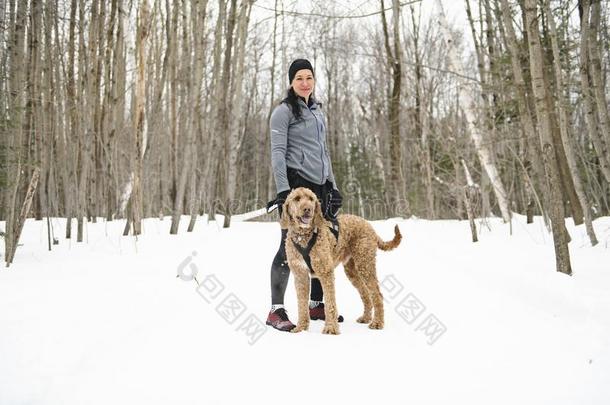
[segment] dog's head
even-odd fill
[[[293,190],[288,196],[283,206],[282,216],[280,220],[281,227],[296,230],[300,229],[307,230],[317,228],[323,226],[323,220],[320,203],[315,193],[305,187],[301,187]]]

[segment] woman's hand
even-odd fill
[[[291,190],[286,190],[277,194],[276,199],[269,202],[268,201],[267,207],[267,211],[268,213],[272,211],[271,208],[275,205],[276,205],[279,213],[280,219],[282,214],[283,205]]]
[[[282,215],[283,205],[287,198],[290,193],[290,190],[285,190],[285,191],[278,193],[276,198],[276,202],[278,210],[279,215],[280,219]]]

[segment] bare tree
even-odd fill
[[[399,108],[401,100],[402,72],[402,49],[399,36],[400,28],[400,9],[398,0],[392,0],[392,8],[393,24],[391,34],[389,30],[385,15],[385,7],[384,0],[381,0],[381,13],[385,47],[388,61],[388,65],[392,73],[392,88],[391,95],[388,101],[389,107],[390,145],[390,157],[392,192],[392,198],[390,201],[395,204],[406,200],[406,187],[404,174],[402,168],[402,155]],[[392,44],[390,44],[390,34],[392,39]]]
[[[608,112],[608,103],[605,95],[604,82],[601,71],[601,57],[600,42],[598,38],[601,19],[601,0],[581,0],[584,2],[588,1],[590,4],[590,16],[589,35],[587,39],[590,68],[589,72],[591,81],[591,89],[594,97],[603,139],[608,148],[610,144],[610,116]]]
[[[545,0],[544,4],[548,23],[549,23],[554,65],[555,78],[557,90],[557,104],[560,123],[560,133],[563,147],[569,168],[569,173],[573,182],[576,194],[583,211],[587,233],[593,247],[598,243],[593,227],[591,212],[589,204],[578,170],[577,160],[569,131],[568,104],[567,98],[564,91],[565,86],[560,61],[560,54],[556,28],[554,18],[551,12],[549,2]],[[575,223],[580,223],[575,217]]]
[[[147,39],[149,35],[149,17],[148,0],[140,0],[138,20],[138,27],[136,37],[137,69],[134,123],[134,158],[133,181],[133,188],[131,198],[131,204],[133,227],[133,232],[135,236],[141,234],[142,202],[142,191],[141,187],[142,179],[142,161],[147,141],[146,136],[146,120],[144,108],[146,97],[145,91],[146,85],[146,57]]]
[[[589,135],[597,153],[601,170],[606,181],[610,183],[610,151],[604,137],[596,110],[595,99],[595,91],[592,87],[590,78],[595,75],[591,71],[591,63],[589,42],[591,41],[590,26],[589,22],[590,20],[591,0],[579,0],[579,7],[581,23],[580,27],[581,31],[580,54],[580,71],[582,98],[585,110],[585,118]]]
[[[420,25],[416,20],[414,6],[410,7],[412,19],[413,54],[415,59],[415,112],[414,116],[415,120],[415,128],[417,136],[420,140],[419,148],[419,152],[425,189],[427,215],[429,219],[435,219],[436,217],[434,194],[432,184],[433,170],[430,151],[429,138],[429,112],[427,108],[428,103],[427,100],[430,96],[426,97],[427,93],[424,84],[424,77],[421,55],[422,51],[420,48]]]
[[[538,121],[538,128],[544,165],[548,182],[552,185],[560,184],[559,173],[551,131],[552,131],[549,107],[547,103],[546,84],[544,76],[543,60],[540,39],[536,0],[525,0],[524,8],[528,35],[528,44],[533,91]],[[557,187],[549,187],[551,195],[551,204],[550,209],[556,260],[557,271],[570,275],[572,274],[568,245],[568,238],[564,220],[564,209],[562,200]]]
[[[235,54],[232,68],[235,73],[232,78],[230,90],[231,97],[228,101],[232,107],[227,128],[228,130],[228,142],[226,146],[228,150],[228,155],[226,179],[226,190],[227,196],[225,206],[227,208],[224,221],[224,227],[229,227],[232,213],[232,205],[235,200],[236,194],[238,170],[237,161],[242,141],[243,128],[245,125],[243,110],[243,103],[244,97],[243,90],[244,66],[248,27],[253,0],[246,0],[241,2],[239,14],[237,20],[236,54]]]
[[[23,187],[22,171],[26,161],[24,144],[23,123],[24,118],[23,109],[25,104],[23,91],[25,80],[23,69],[25,57],[25,45],[26,19],[28,6],[26,0],[17,1],[14,17],[12,17],[8,32],[8,55],[9,59],[7,85],[8,89],[7,102],[12,120],[12,126],[11,131],[7,133],[7,151],[11,152],[11,156],[7,161],[6,168],[7,172],[8,192],[4,193],[6,213],[5,252],[14,252],[17,244],[18,225],[17,210],[24,198]]]
[[[219,159],[219,145],[221,145],[219,138],[222,133],[221,119],[223,108],[223,87],[226,83],[222,76],[223,72],[222,53],[223,33],[225,25],[227,0],[218,0],[218,13],[215,27],[211,85],[213,92],[213,98],[214,102],[211,108],[210,115],[209,134],[208,132],[209,145],[205,160],[204,173],[205,184],[203,188],[205,192],[204,198],[209,212],[209,218],[213,220],[216,207],[216,199],[217,193],[216,186],[219,181],[218,177]]]
[[[26,219],[29,212],[33,197],[36,190],[40,174],[40,170],[37,166],[33,171],[32,177],[27,188],[23,203],[21,207],[19,215],[15,219],[15,223],[11,234],[6,234],[5,239],[10,241],[10,250],[6,250],[6,258],[5,256],[6,267],[9,267],[13,260],[18,244],[19,239]]]

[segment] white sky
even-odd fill
[[[333,1],[337,9],[337,15],[351,15],[356,16],[378,11],[380,4],[380,0],[363,0],[349,1],[343,0],[341,1]],[[457,27],[467,27],[467,23],[465,9],[465,4],[463,0],[441,0],[450,23],[452,23]],[[273,9],[276,0],[257,0],[253,9],[252,19],[255,21],[272,15],[272,11],[264,9],[266,8]],[[297,10],[301,12],[308,12],[312,10],[313,5],[320,2],[308,0],[295,1],[284,0],[284,6],[286,10]],[[420,4],[423,10],[423,16],[425,17],[437,12],[436,4],[436,0],[420,0]],[[369,18],[361,18],[362,24],[369,24],[372,20]],[[385,0],[386,9],[391,5],[391,0]],[[378,15],[371,17],[378,20]],[[403,9],[409,7],[404,5]]]

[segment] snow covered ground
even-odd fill
[[[386,301],[386,329],[375,332],[354,321],[361,312],[359,297],[339,267],[337,271],[337,299],[340,313],[346,317],[339,336],[321,335],[322,322],[313,322],[310,331],[295,335],[259,327],[269,308],[269,266],[280,239],[278,223],[236,223],[228,230],[200,219],[194,233],[185,233],[186,219],[179,235],[169,236],[169,220],[146,219],[142,237],[121,237],[124,222],[87,224],[87,242],[80,244],[62,239],[51,253],[46,250],[46,222],[27,221],[14,264],[8,269],[0,268],[0,405],[29,404],[197,404],[280,403],[303,404],[339,402],[349,404],[610,404],[610,217],[593,222],[601,244],[590,248],[584,228],[567,223],[573,240],[570,246],[574,277],[556,274],[552,241],[540,222],[527,226],[523,217],[516,216],[511,227],[495,219],[488,220],[490,229],[479,225],[480,243],[472,244],[467,221],[392,220],[373,222],[383,239],[391,239],[395,222],[399,224],[405,239],[397,251],[378,253],[379,276]],[[296,321],[296,301],[292,279],[287,290],[286,305],[292,319]],[[195,268],[199,284],[176,277],[179,271],[186,280]],[[54,219],[55,234],[63,234],[64,220]]]

